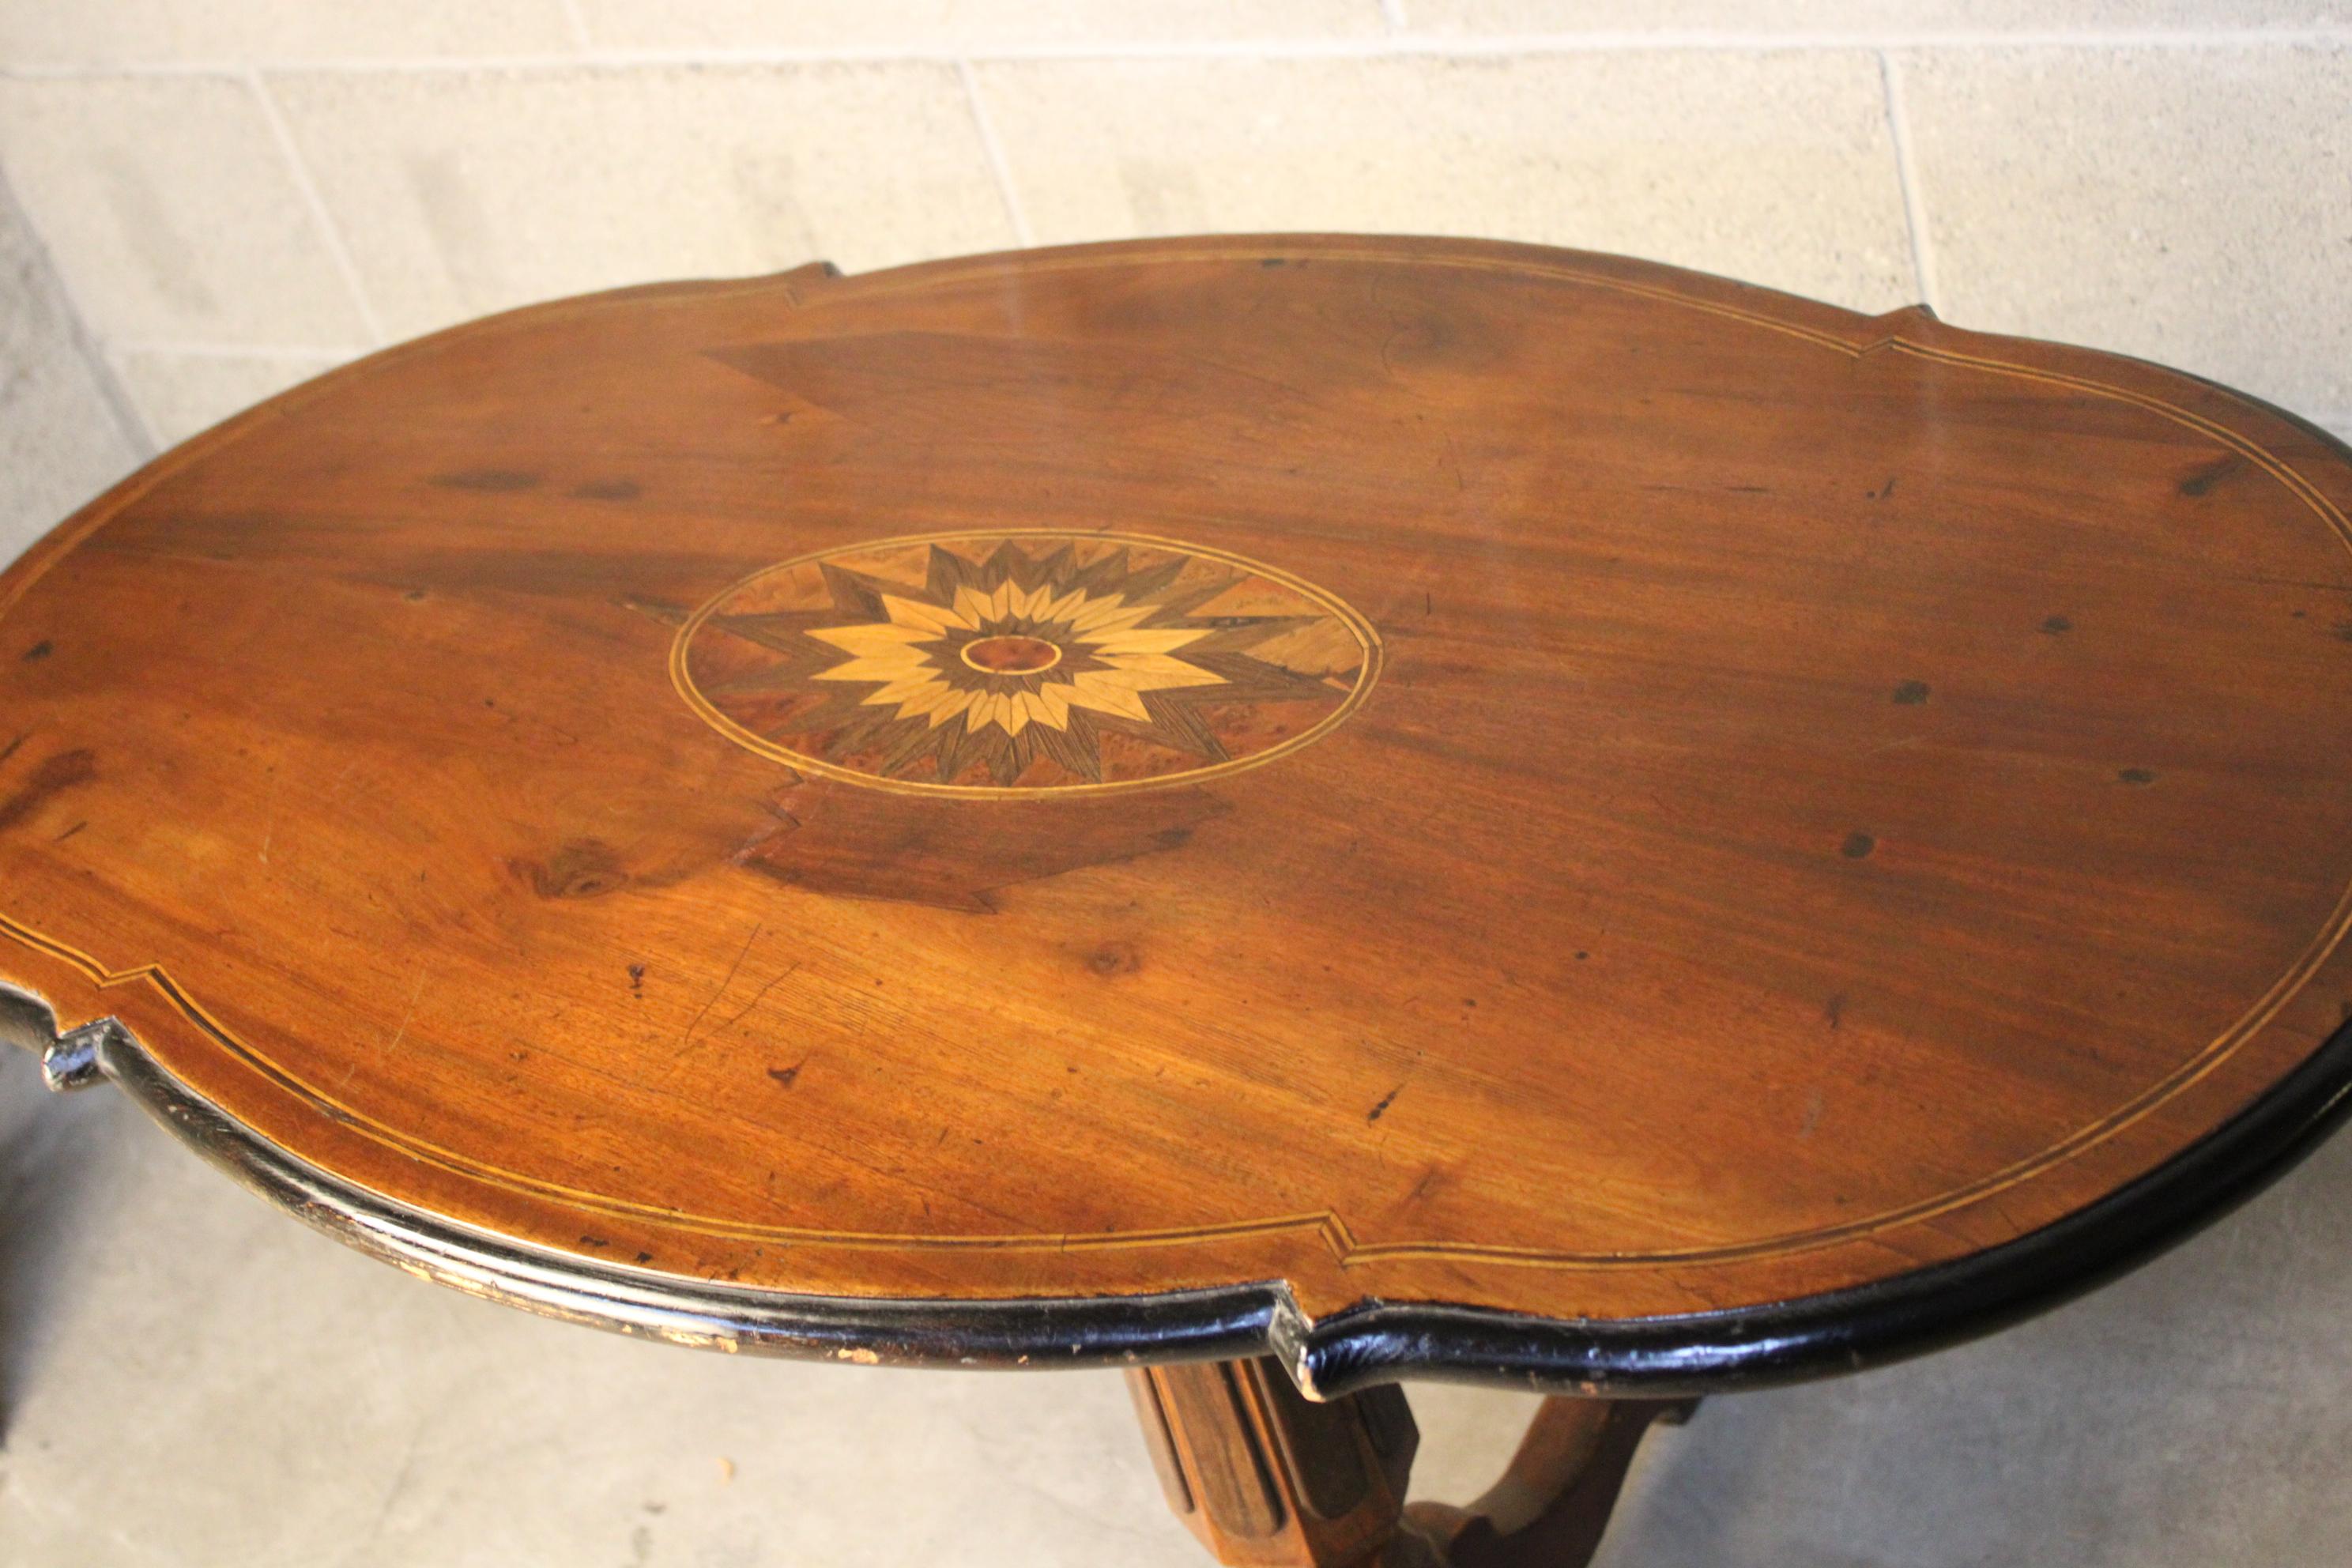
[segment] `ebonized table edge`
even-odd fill
[[[162,1068],[120,1024],[109,1018],[52,1038],[44,1067],[56,1089],[112,1079],[142,1110],[249,1190],[322,1232],[421,1279],[555,1319],[695,1348],[876,1364],[1047,1370],[1274,1355],[1311,1397],[1330,1398],[1384,1383],[1423,1378],[1588,1395],[1664,1396],[1735,1391],[1864,1370],[1982,1336],[2072,1299],[2189,1237],[2281,1176],[2352,1113],[2352,1020],[2240,1114],[2163,1164],[2081,1210],[1996,1247],[1870,1284],[1753,1308],[1613,1321],[1556,1320],[1462,1305],[1372,1300],[1308,1321],[1281,1279],[1150,1295],[962,1300],[806,1296],[657,1274],[549,1252],[399,1204],[324,1172],[244,1126]],[[21,1015],[4,1034],[18,1044],[40,1044]],[[16,1011],[33,1000],[10,989]]]

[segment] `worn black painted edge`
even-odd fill
[[[2157,1169],[2051,1225],[1989,1250],[1865,1286],[1750,1309],[1614,1321],[1561,1321],[1458,1305],[1370,1301],[1309,1323],[1281,1280],[1147,1296],[965,1301],[828,1298],[698,1281],[558,1255],[424,1213],[341,1181],[258,1135],[176,1080],[118,1026],[109,1029],[100,1052],[102,1068],[150,1114],[255,1192],[318,1228],[417,1276],[550,1317],[699,1348],[854,1362],[975,1367],[1076,1367],[1274,1355],[1309,1394],[1330,1398],[1377,1384],[1423,1377],[1597,1395],[1699,1394],[1759,1386],[1863,1369],[1986,1334],[2079,1294],[2193,1233],[2281,1175],[2352,1112],[2352,1023],[2347,1023],[2245,1110]]]
[[[2158,1255],[2252,1197],[2301,1160],[2352,1113],[2352,1023],[2347,1024],[2243,1112],[2158,1168],[2053,1223],[1993,1248],[1872,1284],[1753,1309],[1609,1321],[1570,1322],[1453,1307],[1378,1303],[1333,1315],[1312,1327],[1304,1353],[1318,1390],[1330,1394],[1408,1375],[1591,1393],[1694,1394],[1800,1380],[1878,1365],[1982,1336],[2070,1300]]]

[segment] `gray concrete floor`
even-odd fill
[[[635,1568],[894,1564],[1198,1565],[1194,1544],[1164,1512],[1112,1373],[939,1373],[740,1360],[623,1340],[482,1304],[362,1258],[234,1189],[106,1087],[55,1101],[39,1097],[30,1059],[0,1059],[0,1364],[10,1415],[0,1474],[0,1563],[54,1568],[604,1565]],[[2198,1239],[2106,1291],[1993,1340],[1858,1378],[1712,1401],[1690,1427],[1652,1439],[1600,1562],[1603,1568],[1968,1568],[2049,1563],[2336,1568],[2352,1558],[2352,1492],[2340,1484],[2352,1424],[2352,1136]],[[1418,1489],[1459,1498],[1480,1489],[1514,1443],[1530,1400],[1429,1385],[1414,1392],[1425,1440]]]

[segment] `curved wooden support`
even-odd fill
[[[1685,1418],[1696,1402],[1551,1398],[1540,1408],[1501,1480],[1466,1508],[1423,1502],[1407,1510],[1407,1524],[1426,1539],[1449,1568],[1512,1568],[1516,1565],[1576,1568],[1589,1561],[1601,1540],[1632,1460],[1651,1424],[1663,1417]]]
[[[1127,1375],[1169,1506],[1221,1563],[1241,1568],[1578,1568],[1596,1551],[1640,1440],[1654,1420],[1686,1417],[1696,1401],[1551,1399],[1543,1405],[1502,1479],[1468,1507],[1402,1501],[1419,1436],[1402,1390],[1385,1386],[1324,1405],[1307,1401],[1273,1361],[1256,1360],[1136,1369]]]

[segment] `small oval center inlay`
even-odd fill
[[[992,674],[1013,675],[1031,674],[1052,668],[1063,659],[1063,650],[1055,644],[1040,638],[1018,635],[1002,635],[975,639],[962,646],[960,651],[962,661],[974,669]]]

